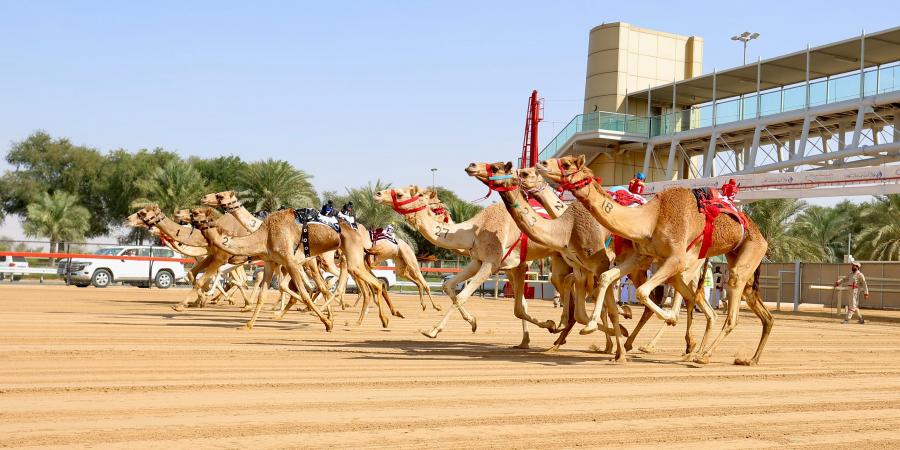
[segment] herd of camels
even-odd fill
[[[373,194],[377,202],[390,207],[432,244],[467,257],[471,262],[442,286],[453,303],[434,327],[421,333],[435,339],[457,311],[475,333],[478,322],[464,304],[479,286],[498,271],[505,271],[514,293],[514,316],[522,321],[522,338],[517,348],[529,348],[529,323],[559,335],[549,351],[559,350],[576,324],[581,324],[580,335],[601,331],[606,335],[606,353],[614,354],[614,362],[623,363],[641,328],[655,315],[669,325],[676,325],[683,301],[688,312],[684,360],[704,364],[737,325],[741,301],[728,301],[724,324],[715,339],[709,339],[718,318],[698,287],[709,257],[724,255],[728,266],[727,299],[743,299],[762,324],[762,333],[753,357],[736,359],[734,364],[757,365],[773,326],[773,318],[764,305],[759,293],[759,266],[769,246],[752,220],[738,221],[725,214],[711,216],[698,207],[699,196],[687,188],[667,188],[644,205],[628,207],[618,204],[588,169],[582,155],[541,161],[535,168],[515,169],[510,162],[470,163],[465,172],[499,194],[503,201],[492,204],[467,221],[455,223],[435,191],[414,186],[386,189]],[[397,275],[411,280],[418,288],[421,307],[427,310],[426,297],[438,312],[410,245],[400,239],[378,239],[350,216],[328,223],[298,210],[288,209],[257,216],[244,208],[232,190],[203,196],[200,208],[178,211],[170,218],[152,204],[127,217],[127,225],[148,227],[175,251],[199,261],[188,274],[194,290],[173,309],[180,311],[191,304],[202,305],[209,299],[208,289],[217,275],[254,261],[264,266],[249,293],[241,274],[232,289],[242,292],[245,311],[254,310],[244,329],[252,329],[264,304],[264,295],[276,273],[282,302],[274,317],[279,320],[299,300],[331,331],[335,304],[345,309],[344,294],[348,276],[354,277],[362,302],[357,324],[362,323],[372,301],[377,305],[382,326],[387,327],[391,316],[403,317],[385,288],[372,272],[372,267],[389,258],[395,261]],[[524,290],[528,262],[550,258],[551,282],[559,294],[563,306],[560,321],[535,319],[528,311]],[[625,274],[635,283],[637,300],[646,308],[631,333],[620,324],[620,315],[630,317],[630,309],[618,309],[612,287]],[[707,318],[700,343],[691,336],[692,314],[695,307]],[[675,292],[671,307],[665,308],[659,286],[670,284]],[[576,200],[566,205],[547,182],[571,192]],[[640,351],[652,352],[665,327]],[[337,277],[333,287],[322,277],[323,270]],[[547,213],[539,214],[530,201],[539,203]],[[693,245],[702,235],[706,241],[702,247]],[[595,302],[589,314],[588,298]],[[459,293],[454,287],[466,283]]]

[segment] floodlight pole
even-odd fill
[[[432,191],[436,190],[435,189],[435,174],[438,169],[436,168],[431,168],[432,176]]]

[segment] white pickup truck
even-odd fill
[[[0,256],[0,280],[3,280],[5,277],[9,277],[13,281],[19,281],[27,271],[29,264],[24,256]]]
[[[63,260],[58,263],[57,274],[75,286],[82,287],[92,285],[98,288],[104,288],[115,282],[119,282],[144,287],[149,287],[151,279],[155,286],[161,289],[167,289],[186,276],[186,272],[182,263],[173,261],[152,261],[148,261],[117,259],[74,258],[70,260]],[[134,246],[117,246],[98,250],[95,254],[100,255],[156,257],[162,257],[171,258],[175,256],[172,250],[164,247]]]

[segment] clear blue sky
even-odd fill
[[[847,1],[819,1],[814,9],[804,2],[610,2],[606,1],[423,2],[371,1],[312,2],[0,2],[0,58],[0,145],[22,139],[37,128],[104,150],[162,147],[187,155],[211,156],[235,153],[248,160],[272,157],[288,160],[313,175],[317,190],[338,190],[381,178],[399,185],[431,183],[431,167],[438,167],[437,181],[471,199],[481,196],[483,187],[462,172],[468,162],[514,158],[520,150],[527,96],[536,88],[547,101],[542,143],[582,108],[588,30],[599,23],[618,21],[680,34],[699,35],[705,39],[704,72],[741,64],[741,46],[728,37],[746,30],[761,32],[761,38],[751,43],[749,58],[769,57],[856,35],[863,28],[873,31],[898,25],[898,15]],[[6,233],[14,219],[6,222],[0,233]]]

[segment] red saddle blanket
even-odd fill
[[[643,197],[632,193],[624,189],[620,189],[613,191],[608,191],[614,200],[619,204],[623,206],[629,207],[637,205],[642,205],[646,203],[646,199]]]
[[[710,188],[703,188],[699,189],[693,189],[692,192],[697,200],[698,210],[705,214],[706,222],[703,231],[688,245],[687,250],[689,250],[700,241],[701,244],[699,258],[705,258],[709,249],[712,244],[712,239],[713,223],[720,213],[724,213],[728,215],[738,222],[742,228],[742,240],[744,234],[747,229],[747,219],[745,215],[735,207],[731,201],[721,195],[718,190]]]

